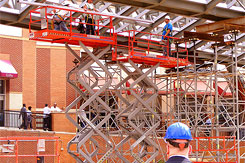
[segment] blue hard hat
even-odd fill
[[[175,123],[169,126],[166,132],[166,134],[164,138],[165,139],[179,139],[192,140],[192,137],[191,132],[188,126],[182,123],[178,122],[176,123]]]

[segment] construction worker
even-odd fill
[[[190,142],[192,139],[191,132],[188,126],[182,123],[178,122],[169,126],[166,132],[166,134],[164,138],[166,143],[167,143],[167,155],[168,159],[166,163],[191,163],[191,162],[188,157],[188,156],[191,152],[192,148],[190,144]]]
[[[54,13],[53,18],[51,22],[51,28],[54,30],[64,31],[69,32],[68,28],[66,26],[65,19],[67,15],[68,13],[69,15],[69,12],[64,10],[60,10],[55,9],[54,8],[52,12]],[[69,4],[64,2],[62,5],[67,6],[69,6]]]
[[[163,54],[165,55],[163,56],[172,56],[171,53],[171,47],[172,39],[168,37],[172,37],[173,26],[172,25],[170,22],[170,18],[171,17],[167,16],[165,18],[165,23],[166,23],[163,29],[162,38],[163,42],[165,42]]]
[[[90,14],[88,14],[85,16],[86,30],[86,34],[95,35],[95,29],[94,24],[95,26],[94,16]],[[83,7],[85,11],[94,11],[98,12],[98,10],[94,7],[93,0],[87,0],[87,3],[85,3],[84,7]]]

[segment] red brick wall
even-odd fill
[[[50,59],[51,63],[51,84],[50,88],[51,99],[51,103],[52,105],[55,101],[57,103],[58,107],[62,108],[66,106],[66,65],[66,50],[64,49],[51,49],[51,55]]]
[[[10,54],[10,60],[16,70],[18,74],[18,78],[10,80],[10,92],[22,92],[22,55],[22,40],[18,40],[6,38],[0,38],[0,53],[6,54]]]
[[[51,113],[52,115],[51,114],[52,120],[52,130],[55,131],[66,132],[70,132],[75,133],[76,131],[76,126],[75,126],[66,118],[66,114],[62,113]],[[75,121],[76,121],[76,115],[74,112],[73,114],[69,114],[70,117]]]
[[[28,106],[32,106],[33,110],[34,111],[36,107],[36,42],[28,40],[24,40],[23,43],[23,78],[22,82],[23,102],[27,104]]]
[[[66,106],[68,106],[73,100],[74,102],[75,96],[75,91],[70,84],[66,82]],[[66,70],[67,74],[74,66],[74,63],[72,62],[75,58],[67,49],[66,51]],[[76,50],[77,54],[79,54],[78,50],[77,52]],[[72,76],[73,78],[75,77],[73,76]]]
[[[50,49],[42,48],[37,48],[37,54],[36,62],[37,60],[36,75],[36,104],[37,108],[43,108],[46,103],[49,104],[50,104],[51,100],[50,102]]]

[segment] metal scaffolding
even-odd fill
[[[190,156],[196,159],[197,162],[205,160],[209,162],[226,162],[226,158],[228,154],[228,162],[235,162],[236,159],[239,163],[244,157],[244,153],[240,152],[244,146],[245,135],[244,134],[245,127],[244,122],[245,113],[244,106],[244,67],[238,67],[237,65],[240,61],[236,52],[236,32],[234,32],[234,42],[230,42],[231,55],[221,61],[217,60],[218,56],[217,51],[219,44],[217,43],[213,44],[214,55],[215,57],[205,64],[198,65],[195,45],[195,40],[193,41],[194,47],[194,64],[192,67],[180,69],[178,66],[167,74],[158,76],[158,77],[166,83],[161,89],[165,92],[162,99],[166,106],[164,111],[169,118],[165,121],[170,124],[174,121],[181,121],[189,125],[195,137],[217,137],[212,141],[217,141],[212,145],[216,145],[217,152],[208,152],[209,146],[207,142],[204,142],[201,146],[205,148],[207,151],[198,152],[197,148],[198,144],[194,144],[197,151]],[[224,144],[220,147],[220,136],[230,136]],[[221,152],[221,149],[228,149],[233,152],[226,154],[228,153]],[[236,145],[231,147],[234,137],[236,140]],[[222,63],[226,66],[221,67]]]
[[[180,121],[187,124],[191,129],[193,134],[196,138],[192,143],[194,151],[190,157],[195,162],[239,162],[244,159],[244,155],[241,151],[244,146],[245,113],[244,106],[245,95],[244,88],[244,71],[243,67],[238,67],[239,60],[236,51],[235,40],[229,44],[232,54],[224,59],[226,66],[220,67],[224,61],[218,61],[217,51],[219,43],[212,44],[215,58],[203,64],[197,64],[197,57],[195,47],[194,50],[194,64],[191,66],[180,67],[177,62],[177,68],[171,68],[165,75],[156,74],[156,71],[159,67],[160,63],[153,65],[136,64],[129,59],[128,62],[111,61],[110,55],[112,50],[111,46],[93,50],[89,49],[80,41],[81,48],[85,51],[84,57],[80,57],[67,44],[66,46],[78,60],[79,64],[68,73],[68,81],[80,95],[66,109],[67,117],[79,130],[76,135],[68,144],[68,152],[79,162],[102,162],[106,160],[110,162],[142,162],[156,162],[162,159],[166,159],[166,151],[162,138],[168,126],[174,122]],[[80,107],[77,111],[79,122],[75,121],[68,114],[77,103]],[[177,61],[181,57],[178,50],[178,42],[176,46]],[[196,39],[192,40],[194,46],[196,43]]]
[[[120,159],[124,162],[148,162],[153,160],[162,152],[161,147],[157,142],[159,134],[159,130],[161,125],[161,108],[158,97],[158,88],[155,82],[149,76],[158,68],[159,64],[151,66],[138,65],[131,61],[129,63],[110,63],[105,59],[101,60],[110,49],[110,46],[95,52],[90,51],[82,42],[79,43],[88,56],[83,59],[75,55],[81,63],[68,73],[68,81],[80,95],[66,108],[67,117],[79,130],[74,138],[68,144],[68,151],[78,162],[102,162],[106,159],[116,162]],[[82,103],[77,111],[79,122],[82,122],[82,125],[70,117],[69,113],[74,106],[79,103]],[[65,46],[74,54],[76,53],[67,45]],[[72,145],[76,145],[76,150],[72,150]],[[70,79],[74,73],[77,78]],[[131,84],[128,84],[130,80]]]

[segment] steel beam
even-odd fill
[[[151,9],[154,10],[163,12],[167,12],[180,15],[188,16],[197,15],[196,17],[199,18],[203,18],[214,21],[223,20],[228,18],[232,18],[236,17],[243,16],[245,12],[241,11],[236,11],[225,8],[215,6],[208,14],[203,14],[199,15],[197,14],[205,12],[207,8],[206,4],[199,3],[191,1],[179,0],[167,0],[163,3],[159,3],[159,0],[132,0],[128,1],[124,0],[105,0],[109,2],[132,6],[142,8],[146,8],[152,5]]]
[[[130,8],[120,15],[123,16],[128,16],[137,10],[138,9],[134,7],[130,7]],[[112,23],[113,25],[117,24],[121,21],[123,20],[119,18],[115,18]],[[103,34],[109,29],[107,28],[102,27],[104,28],[100,29],[100,33]],[[106,24],[104,25],[107,26],[108,26],[109,22]]]
[[[137,37],[142,37],[145,33],[146,32],[150,32],[151,31],[158,26],[164,22],[165,18],[166,15],[168,15],[164,13],[160,13],[158,17],[159,18],[156,18],[155,22],[149,27],[143,29],[140,33],[136,34]]]
[[[199,32],[207,33],[212,32],[216,32],[222,30],[226,29],[225,28],[225,24],[237,25],[238,26],[243,26],[244,29],[245,27],[245,16],[241,16],[243,17],[234,18],[225,20],[212,23],[196,26],[196,31]]]

